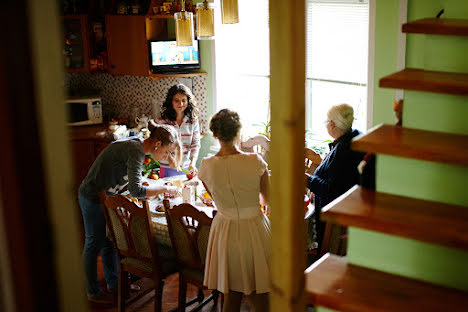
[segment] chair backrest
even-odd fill
[[[315,152],[311,149],[307,148],[305,148],[305,172],[309,174],[313,174],[315,170],[320,164],[322,159],[321,159],[320,155]]]
[[[104,198],[104,213],[111,237],[114,243],[120,260],[124,258],[132,258],[152,264],[154,268],[159,267],[158,258],[158,253],[156,248],[156,244],[153,232],[153,228],[150,224],[151,221],[148,202],[144,199],[140,205],[139,201],[123,195],[115,195]]]
[[[193,269],[204,270],[208,241],[212,219],[203,212],[189,204],[185,203],[171,207],[168,200],[164,200],[164,205],[172,244],[178,261],[181,266]]]
[[[240,143],[240,149],[245,152],[254,152],[260,154],[267,163],[268,161],[269,152],[270,146],[269,148],[270,141],[266,136],[262,135],[257,135],[245,141]]]

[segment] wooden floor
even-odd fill
[[[178,274],[174,274],[166,278],[163,293],[163,300],[162,309],[164,312],[173,310],[177,308],[178,296]],[[154,311],[154,290],[127,307],[127,311],[132,312],[145,312]],[[114,306],[91,304],[90,303],[88,311],[91,312],[116,312],[118,307]],[[221,311],[220,305],[220,301],[217,308],[214,307],[212,302],[209,302],[201,311],[205,312],[212,311]],[[103,274],[101,262],[98,260],[98,277],[101,282],[102,287],[105,287],[104,275]],[[187,290],[187,298],[194,298],[197,292],[197,288],[189,284]],[[241,312],[251,311],[248,304],[244,299],[241,309]],[[191,311],[189,310],[194,307],[188,307],[185,311]],[[208,291],[205,295],[209,295]],[[145,280],[140,282],[145,282]]]
[[[171,311],[177,308],[178,296],[178,274],[174,274],[166,278],[163,293],[163,298],[162,311],[164,312]],[[147,312],[154,311],[154,290],[127,307],[126,311],[133,312]],[[104,305],[90,304],[89,307],[88,312],[117,312],[117,306]],[[98,262],[98,278],[101,283],[101,287],[105,288],[105,282],[102,268],[102,264],[99,257]],[[204,312],[213,311],[221,312],[220,302],[218,303],[218,307],[214,307],[212,302],[210,302],[200,311]],[[195,297],[197,293],[197,288],[189,284],[187,288],[187,298],[191,299]],[[248,303],[244,298],[241,308],[241,312],[251,311]],[[314,312],[313,307],[307,307],[306,312]],[[188,307],[185,311],[190,311],[192,307]],[[145,283],[145,280],[136,282],[139,283]],[[206,291],[205,295],[209,295],[210,292]]]

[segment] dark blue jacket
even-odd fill
[[[321,209],[329,203],[344,193],[356,184],[359,184],[359,173],[357,167],[366,153],[357,152],[350,149],[351,139],[360,134],[359,130],[350,130],[335,141],[329,144],[330,148],[330,152],[317,168],[313,176],[309,177],[308,187],[314,194],[314,204],[316,212],[320,213]]]

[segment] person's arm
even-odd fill
[[[192,135],[192,141],[190,147],[190,158],[189,171],[193,171],[196,175],[197,171],[196,164],[198,158],[200,147],[200,130],[198,118],[194,118],[193,122]]]
[[[174,195],[178,194],[179,190],[177,187],[162,185],[158,185],[146,186],[143,180],[142,173],[141,175],[144,156],[144,154],[142,158],[141,151],[130,151],[129,156],[127,161],[128,189],[131,196],[137,198],[143,198],[154,197],[162,193],[168,193]]]
[[[326,178],[321,178],[316,175],[311,175],[308,181],[308,188],[315,194],[322,197],[335,198],[343,193],[353,185],[357,170],[357,165],[354,165],[353,156],[353,152],[345,148],[337,150],[330,154],[328,159],[326,161]]]
[[[126,165],[127,165],[127,172],[128,182],[127,187],[129,192],[132,197],[137,198],[144,198],[146,195],[146,186],[143,185],[142,172],[142,168],[145,155],[141,150],[131,149],[129,152]]]
[[[147,187],[146,196],[146,198],[152,198],[162,193],[168,193],[171,195],[177,195],[181,192],[179,188],[175,186],[163,185],[152,185]]]
[[[268,205],[269,201],[269,195],[270,177],[267,169],[265,171],[261,178],[260,183],[260,194],[261,204],[266,205],[264,206]]]

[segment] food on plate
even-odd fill
[[[173,179],[171,182],[172,185],[178,187],[180,187],[181,189],[182,185],[182,180],[180,179]]]
[[[165,212],[164,205],[162,204],[160,204],[156,206],[156,212],[161,212],[159,213]]]
[[[149,176],[149,178],[156,180],[160,179],[159,178],[158,173],[157,175],[157,171],[153,171]]]
[[[164,193],[164,199],[168,199],[177,197],[179,195],[177,194]]]
[[[210,206],[214,206],[213,201],[211,197],[208,193],[208,192],[205,191],[204,193],[199,196],[200,199],[205,205]]]
[[[199,182],[197,181],[187,181],[183,183],[185,184],[183,185],[188,186],[195,186],[195,187],[199,185]]]

